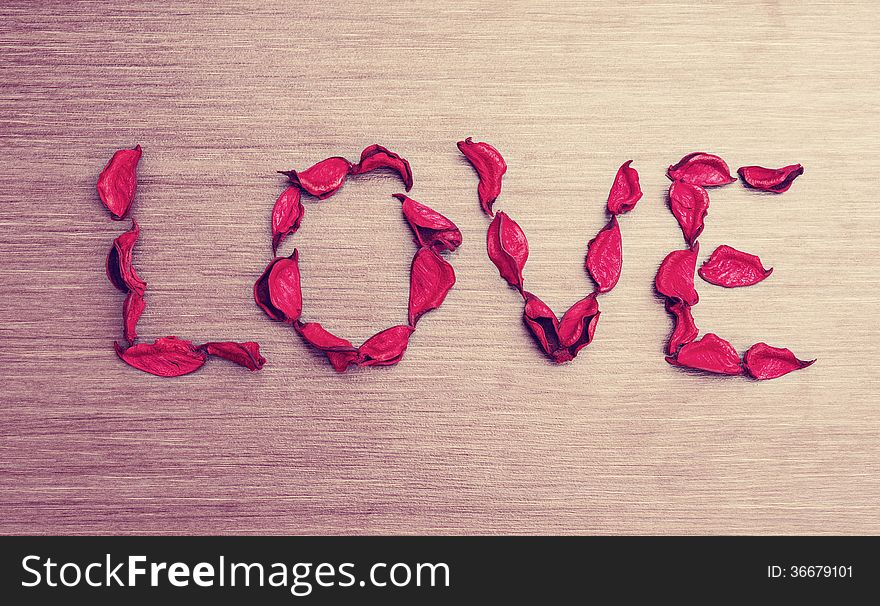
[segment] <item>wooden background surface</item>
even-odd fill
[[[875,3],[777,2],[471,2],[441,9],[433,3],[129,3],[101,1],[69,3],[4,2],[0,14],[0,532],[11,533],[880,533],[880,330],[877,77],[880,22]],[[443,308],[423,319],[400,366],[337,374],[292,332],[264,317],[251,300],[251,285],[270,257],[268,217],[283,180],[275,172],[340,154],[351,158],[376,141],[409,158],[416,178],[412,194],[458,222],[466,242],[452,258],[459,280]],[[730,292],[701,282],[697,324],[728,338],[741,350],[760,339],[820,361],[807,371],[767,383],[688,375],[666,365],[661,350],[671,322],[651,290],[655,270],[666,252],[681,245],[680,232],[664,205],[665,167],[693,149],[718,152],[732,165],[804,163],[807,172],[785,196],[759,196],[736,185],[713,191],[702,258],[723,242],[760,255],[776,272],[759,286]],[[350,183],[330,202],[309,202],[303,228],[282,250],[301,249],[306,316],[355,341],[404,319],[412,242],[391,194],[401,190],[396,179],[379,174]],[[530,237],[527,286],[561,311],[591,288],[581,267],[586,243],[604,222],[603,205],[616,167],[633,158],[646,196],[623,221],[625,273],[616,291],[604,297],[596,341],[572,364],[555,367],[542,358],[520,322],[521,304],[487,260],[474,173],[454,145],[467,134],[494,143],[511,166],[497,206],[515,216]],[[270,363],[257,374],[215,360],[196,375],[165,381],[127,368],[114,357],[122,297],[104,278],[104,254],[125,225],[109,221],[94,192],[96,177],[113,150],[136,143],[145,149],[134,213],[143,228],[135,264],[150,286],[141,332],[146,337],[259,340]]]

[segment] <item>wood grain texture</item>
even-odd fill
[[[0,17],[0,532],[20,533],[880,533],[880,328],[880,207],[877,202],[880,21],[874,2],[467,2],[444,8],[428,3],[101,2],[3,2]],[[274,172],[340,154],[352,157],[374,141],[400,152],[413,163],[415,196],[458,222],[466,242],[452,258],[459,280],[442,309],[425,317],[399,367],[337,374],[290,330],[267,320],[251,301],[250,287],[270,257],[268,217],[283,180]],[[760,255],[775,274],[756,287],[731,291],[701,283],[697,324],[731,339],[740,350],[761,339],[819,361],[809,370],[771,382],[692,376],[667,366],[661,352],[670,323],[652,288],[653,274],[666,252],[682,244],[677,227],[664,205],[665,166],[699,148],[721,154],[733,165],[804,163],[807,173],[782,197],[759,196],[736,185],[713,191],[701,257],[723,242]],[[309,203],[302,230],[282,248],[301,250],[306,314],[356,342],[405,318],[408,265],[414,248],[392,195],[401,187],[392,177],[376,175],[348,184],[331,202]],[[531,239],[527,286],[561,310],[590,290],[582,265],[586,243],[603,223],[603,204],[616,167],[629,158],[640,172],[646,197],[623,220],[625,271],[617,290],[604,297],[596,341],[573,363],[557,368],[542,358],[520,322],[521,305],[486,257],[475,175],[454,145],[467,134],[496,144],[510,164],[499,206],[516,217]],[[94,193],[95,178],[113,150],[139,142],[145,150],[134,213],[144,230],[135,261],[149,288],[142,335],[260,341],[270,364],[257,374],[215,360],[196,375],[166,381],[128,369],[114,357],[123,297],[103,277],[105,250],[126,225],[110,221]]]

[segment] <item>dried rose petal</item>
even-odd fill
[[[765,269],[759,257],[735,249],[726,245],[718,246],[710,257],[701,267],[698,273],[706,281],[713,284],[729,288],[749,286],[762,281],[773,273],[773,268]]]
[[[200,349],[210,355],[222,358],[231,361],[252,371],[260,370],[266,362],[265,358],[260,354],[260,347],[258,343],[252,342],[208,342],[200,346]]]
[[[119,253],[115,246],[115,241],[113,246],[112,246],[109,252],[105,263],[106,267],[106,274],[110,282],[119,290],[126,293],[131,291],[123,278],[121,272],[119,257]]]
[[[298,322],[294,324],[297,331],[308,343],[324,351],[344,351],[349,349],[355,352],[356,348],[350,342],[334,335],[322,327],[321,323],[313,322],[304,323]]]
[[[488,255],[498,269],[502,277],[512,286],[522,291],[523,285],[523,279],[522,272],[528,257],[528,242],[524,233],[516,222],[505,213],[499,211],[491,223],[487,233],[487,247]]]
[[[694,247],[690,249],[672,251],[668,254],[659,267],[655,280],[655,285],[658,292],[668,298],[678,300],[692,306],[698,303],[699,297],[694,285],[694,275],[699,247],[697,242]]]
[[[671,355],[676,353],[681,346],[694,340],[699,335],[699,331],[695,324],[692,314],[690,306],[680,301],[670,300],[666,300],[666,309],[674,318],[674,327],[669,340],[667,352]]]
[[[161,338],[150,344],[143,343],[124,349],[114,341],[114,346],[119,357],[130,366],[151,374],[164,377],[174,377],[188,374],[202,367],[207,359],[207,354],[188,341],[169,336]]]
[[[599,293],[605,293],[611,291],[618,282],[622,267],[622,244],[620,231],[616,216],[612,216],[610,222],[600,230],[596,237],[589,242],[585,264],[586,268],[595,282]]]
[[[106,272],[109,279],[121,292],[136,292],[143,298],[147,285],[139,276],[133,266],[133,249],[139,237],[140,231],[139,225],[133,220],[131,229],[117,237],[114,241],[113,246],[109,252],[106,263]]]
[[[283,314],[285,323],[292,323],[300,318],[302,310],[302,299],[300,279],[300,273],[298,265],[298,251],[294,250],[293,254],[288,258],[279,260],[271,269],[268,279],[268,285],[269,295],[272,306]]]
[[[293,323],[299,319],[302,309],[302,300],[299,269],[298,264],[298,250],[294,250],[293,254],[286,258],[278,257],[272,260],[254,285],[254,297],[256,302],[270,318],[287,323]]]
[[[398,325],[380,332],[365,341],[358,350],[357,364],[361,366],[384,366],[393,365],[399,362],[408,346],[408,340],[415,328],[407,325]]]
[[[559,322],[557,330],[559,338],[559,345],[567,350],[570,356],[574,358],[580,350],[592,341],[600,313],[594,292],[586,297],[572,305],[565,313]]]
[[[272,213],[272,245],[273,255],[287,236],[294,233],[299,229],[304,213],[304,209],[301,199],[300,187],[290,186],[284,190],[275,203]]]
[[[684,344],[676,355],[665,357],[670,364],[719,374],[736,375],[742,374],[742,369],[739,356],[734,347],[727,341],[712,333],[708,333],[699,340]]]
[[[334,370],[338,372],[343,372],[347,369],[349,365],[357,363],[357,351],[350,352],[348,351],[338,351],[328,350],[324,352]]]
[[[383,168],[388,168],[396,171],[400,176],[405,186],[407,193],[412,188],[413,180],[411,169],[408,161],[397,154],[380,145],[374,144],[364,149],[361,155],[360,162],[351,166],[349,174],[356,175],[362,174]]]
[[[473,143],[471,136],[457,143],[459,149],[477,171],[479,178],[478,195],[482,208],[489,216],[493,216],[492,205],[500,193],[502,184],[502,177],[508,168],[500,152],[488,143],[483,142]]]
[[[271,318],[280,322],[287,322],[288,319],[286,315],[272,303],[271,293],[269,289],[269,277],[276,265],[282,261],[291,260],[295,257],[299,260],[299,253],[295,249],[290,257],[276,257],[272,259],[263,271],[262,275],[254,283],[254,300],[260,308]]]
[[[289,177],[290,182],[300,187],[308,193],[321,199],[325,199],[339,190],[349,173],[351,165],[344,157],[332,157],[322,161],[303,171],[298,172],[294,170],[281,172]]]
[[[668,193],[670,209],[680,226],[685,239],[689,246],[693,246],[699,236],[702,232],[704,227],[704,219],[707,214],[710,200],[707,191],[702,187],[679,181],[671,183]]]
[[[795,164],[776,169],[770,169],[758,166],[745,166],[738,169],[738,173],[748,187],[764,191],[776,193],[782,193],[788,190],[796,178],[804,173],[804,168],[799,164]]]
[[[415,255],[411,266],[410,279],[409,308],[409,324],[414,327],[422,315],[441,306],[448,292],[455,283],[455,274],[452,266],[436,252],[431,248],[423,247]]]
[[[338,372],[344,372],[350,364],[356,363],[358,355],[357,349],[348,341],[334,335],[322,327],[320,323],[314,322],[306,323],[296,322],[294,326],[298,333],[311,345],[323,351],[333,367]]]
[[[143,297],[135,291],[130,291],[123,304],[123,317],[124,337],[130,345],[134,344],[138,337],[136,329],[137,324],[145,308],[145,302]]]
[[[562,363],[573,359],[581,349],[591,342],[600,313],[593,293],[569,307],[560,322],[552,310],[534,294],[524,291],[525,304],[523,315],[525,323],[544,351],[555,363]]]
[[[97,188],[101,201],[110,212],[113,220],[121,220],[125,218],[129,211],[136,192],[137,180],[137,166],[142,155],[142,148],[138,144],[135,148],[116,151],[99,176],[97,183]]]
[[[422,246],[430,246],[439,251],[445,250],[454,251],[462,243],[462,236],[460,231],[454,223],[441,214],[403,194],[394,194],[393,196],[402,202],[402,211],[406,219],[416,236],[416,243]]]
[[[609,194],[607,205],[608,211],[614,215],[622,214],[631,211],[636,205],[643,195],[640,187],[638,171],[630,167],[632,160],[626,162],[619,168]]]
[[[557,331],[558,319],[552,309],[536,296],[528,292],[523,292],[525,302],[523,316],[526,325],[538,341],[545,353],[551,356],[558,348],[558,336]]]
[[[744,366],[749,375],[756,379],[762,380],[778,378],[793,371],[805,368],[813,364],[816,360],[803,361],[796,358],[788,348],[776,348],[761,342],[749,347],[744,356]]]
[[[724,185],[736,181],[731,175],[728,165],[719,157],[715,155],[701,152],[695,152],[685,156],[676,164],[669,167],[667,173],[669,179],[674,181],[678,180],[687,183],[704,187]]]

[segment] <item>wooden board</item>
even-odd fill
[[[880,19],[874,2],[587,3],[557,2],[382,3],[374,6],[327,0],[313,3],[52,3],[4,2],[0,14],[0,531],[7,533],[880,533],[880,344],[877,86]],[[376,141],[409,158],[416,178],[411,194],[457,221],[465,243],[452,258],[459,280],[442,309],[424,318],[400,366],[337,374],[290,330],[268,320],[252,302],[251,285],[270,257],[268,215],[284,181],[276,172],[340,154],[351,158]],[[697,323],[744,349],[760,339],[819,361],[808,370],[770,383],[690,375],[669,367],[661,352],[671,323],[651,288],[656,267],[682,238],[664,203],[666,166],[694,149],[717,152],[733,165],[804,163],[807,172],[785,196],[760,196],[736,184],[713,192],[701,257],[723,242],[761,256],[775,274],[757,287],[730,291],[701,283]],[[414,247],[392,194],[402,189],[394,177],[378,174],[349,183],[331,202],[309,202],[303,227],[282,251],[301,250],[306,316],[357,342],[405,318],[408,267]],[[477,206],[475,174],[454,145],[467,134],[496,144],[511,166],[497,207],[514,215],[530,238],[527,286],[561,311],[592,288],[582,268],[586,243],[604,223],[603,204],[616,167],[633,158],[646,196],[622,222],[625,273],[616,291],[602,298],[597,340],[572,363],[557,368],[543,359],[521,323],[519,297],[503,283],[484,252],[487,221]],[[96,177],[113,150],[138,142],[145,148],[134,214],[143,227],[135,263],[150,287],[141,331],[148,339],[170,334],[197,340],[259,340],[270,363],[258,374],[216,360],[189,377],[165,381],[127,368],[114,355],[123,298],[102,275],[107,246],[127,226],[109,220],[94,192]]]

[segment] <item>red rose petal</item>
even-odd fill
[[[304,208],[301,201],[301,195],[299,187],[291,186],[284,190],[275,203],[272,213],[272,242],[273,254],[275,254],[278,248],[287,236],[294,233],[299,229],[304,213]]]
[[[522,291],[523,283],[522,272],[528,257],[528,242],[524,233],[517,223],[504,212],[498,212],[490,225],[487,234],[487,247],[488,255],[498,269],[501,276],[512,286]]]
[[[552,356],[558,348],[559,342],[557,331],[558,319],[555,314],[545,303],[532,293],[524,292],[523,294],[525,301],[523,316],[526,325],[538,341],[545,353]]]
[[[209,342],[202,345],[200,349],[210,355],[222,358],[231,361],[252,371],[260,370],[266,362],[265,358],[260,354],[260,347],[258,343],[252,342]]]
[[[272,267],[268,277],[268,289],[271,305],[283,315],[284,323],[293,323],[300,318],[302,310],[302,299],[300,279],[300,273],[298,265],[298,251],[294,250],[293,254],[288,258],[279,259]]]
[[[145,308],[145,301],[143,297],[135,291],[130,291],[123,304],[123,317],[124,337],[130,345],[134,344],[138,337],[136,329],[137,324]]]
[[[595,295],[592,293],[570,307],[559,322],[557,330],[559,337],[560,346],[567,349],[573,359],[578,352],[592,341],[600,313]]]
[[[289,257],[277,257],[270,261],[264,271],[254,284],[253,290],[255,302],[270,318],[277,321],[286,322],[288,319],[284,312],[279,309],[272,303],[270,289],[269,278],[272,271],[278,263],[285,260],[292,259],[296,254],[298,260],[298,251],[295,250],[293,255]]]
[[[695,152],[685,156],[676,164],[669,167],[667,173],[668,178],[673,181],[678,180],[687,183],[704,187],[724,185],[736,181],[731,175],[728,165],[719,157],[715,155],[701,152]]]
[[[410,278],[409,311],[408,322],[414,328],[420,317],[427,312],[437,308],[442,304],[449,291],[455,283],[455,275],[453,267],[435,251],[431,248],[423,247],[415,254],[411,267]]]
[[[116,151],[99,176],[97,183],[97,189],[100,198],[105,207],[109,210],[114,220],[123,220],[129,212],[136,192],[137,180],[137,166],[142,155],[142,148],[138,144],[135,148]]]
[[[294,325],[298,333],[308,342],[315,347],[325,351],[341,351],[350,350],[355,351],[356,349],[350,342],[334,335],[322,327],[321,323],[313,322],[306,323],[298,322]]]
[[[684,344],[676,355],[665,357],[670,364],[700,370],[718,374],[737,375],[742,374],[742,369],[739,356],[734,347],[727,341],[712,333],[708,333],[699,340]]]
[[[778,193],[782,193],[788,190],[796,178],[804,173],[804,168],[799,164],[795,164],[776,169],[770,169],[758,166],[745,166],[738,169],[738,172],[744,183],[749,187],[763,191]]]
[[[803,361],[798,359],[789,349],[772,347],[761,341],[748,349],[744,356],[744,366],[749,375],[756,379],[763,380],[778,378],[793,371],[805,368],[813,364],[816,360]]]
[[[418,202],[403,194],[394,194],[393,196],[402,202],[402,213],[415,234],[417,243],[421,246],[429,246],[439,251],[445,250],[452,251],[459,247],[462,241],[462,236],[460,231],[454,223],[444,216],[425,205]]]
[[[348,341],[332,334],[316,322],[305,323],[297,322],[294,326],[299,334],[311,345],[324,352],[334,369],[338,372],[344,372],[350,364],[355,364],[358,356],[357,349]]]
[[[124,349],[117,343],[113,343],[118,356],[130,366],[151,374],[164,377],[174,377],[189,374],[202,367],[207,359],[206,353],[202,351],[190,342],[173,336],[158,339],[153,343],[143,343]]]
[[[694,340],[699,335],[699,331],[695,324],[691,311],[691,307],[687,304],[680,301],[672,300],[667,300],[666,305],[666,309],[674,318],[674,327],[669,340],[667,352],[671,355],[676,353],[681,346]]]
[[[478,174],[479,178],[478,195],[482,208],[489,216],[493,216],[492,205],[500,193],[502,184],[502,178],[507,169],[506,163],[499,151],[489,144],[484,142],[473,143],[471,136],[457,143],[459,149],[472,165]]]
[[[630,167],[632,160],[624,163],[619,169],[609,194],[607,205],[608,210],[611,214],[616,215],[631,211],[636,205],[643,195],[640,187],[638,171]]]
[[[298,186],[308,193],[320,199],[324,199],[332,195],[342,187],[351,167],[349,161],[341,157],[332,157],[322,161],[303,171],[281,171],[281,173],[287,175],[291,183]]]
[[[362,174],[384,168],[388,168],[396,171],[400,176],[405,186],[405,190],[408,191],[412,188],[413,180],[411,169],[408,161],[397,154],[380,145],[374,144],[364,149],[361,155],[360,162],[352,166],[349,174],[356,175]]]
[[[137,293],[143,298],[147,285],[139,276],[133,266],[133,249],[139,237],[140,229],[136,221],[132,221],[132,228],[115,239],[106,261],[106,272],[109,279],[119,290],[126,293],[132,291]]]
[[[710,200],[707,191],[702,187],[679,181],[671,183],[668,193],[670,209],[680,226],[685,239],[689,246],[693,246],[697,239],[704,229],[704,219],[707,214]]]
[[[617,283],[620,277],[622,266],[622,243],[620,230],[616,216],[612,216],[611,220],[589,243],[585,264],[586,268],[596,284],[599,293],[605,293],[611,291]]]
[[[332,367],[338,372],[343,372],[352,364],[356,364],[358,355],[357,351],[344,351],[326,350],[325,354]]]
[[[407,325],[399,325],[382,331],[365,341],[358,350],[358,358],[357,363],[361,366],[393,365],[399,362],[408,346],[408,340],[414,329]]]
[[[735,249],[726,245],[721,245],[714,251],[710,257],[701,267],[698,273],[707,282],[728,288],[750,286],[762,281],[773,273],[773,268],[765,269],[759,257]]]
[[[698,303],[699,297],[694,285],[694,275],[699,247],[697,242],[695,248],[673,251],[668,254],[659,267],[655,280],[655,285],[658,292],[668,298],[678,300],[692,306]]]

